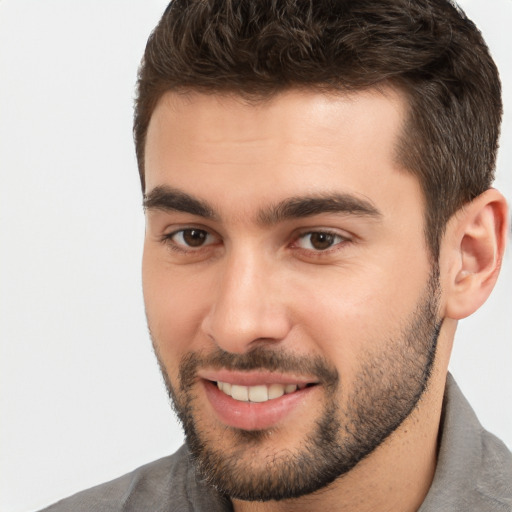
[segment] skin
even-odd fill
[[[419,182],[396,162],[395,149],[408,109],[399,93],[388,89],[341,95],[292,90],[255,105],[232,96],[166,93],[155,109],[148,131],[146,150],[146,196],[171,189],[201,202],[205,211],[184,212],[183,204],[148,204],[143,264],[144,293],[148,322],[159,361],[172,389],[179,390],[180,362],[191,353],[203,356],[220,351],[241,356],[255,350],[270,350],[296,357],[328,361],[342,378],[336,396],[341,418],[355,392],[364,363],[392,365],[404,325],[413,317],[431,276],[432,266],[423,233],[424,205]],[[444,318],[429,386],[412,412],[378,448],[343,476],[319,492],[297,499],[263,503],[234,500],[235,510],[309,510],[313,507],[324,510],[416,510],[426,495],[435,470],[437,436],[447,367],[457,320],[471,313],[485,300],[496,279],[506,228],[506,205],[501,195],[491,190],[450,222],[441,246],[439,320]],[[267,458],[298,451],[324,411],[329,391],[321,384],[314,387],[258,440],[257,447],[237,453],[251,470],[261,471]],[[189,387],[195,421],[205,440],[223,452],[231,453],[240,439],[211,405],[202,379],[211,368],[202,369]],[[275,216],[275,205],[296,197],[323,197],[335,194],[347,196],[372,209],[371,214],[348,210],[297,217]],[[203,245],[189,247],[182,230],[193,228],[207,234]],[[318,250],[310,233],[320,232],[335,235],[328,250]],[[314,375],[293,375],[294,379],[312,382]],[[257,423],[243,425],[247,431],[258,430]]]

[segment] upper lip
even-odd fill
[[[291,374],[286,374],[262,370],[242,371],[234,371],[226,369],[218,369],[212,370],[206,369],[198,371],[198,377],[202,379],[217,382],[224,382],[237,385],[248,386],[279,384],[286,385],[290,384],[305,385],[318,383],[317,379],[306,376],[299,376]]]

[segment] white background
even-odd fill
[[[0,512],[31,511],[79,490],[121,475],[144,463],[175,451],[183,437],[171,412],[145,327],[140,278],[140,258],[144,226],[138,177],[131,136],[132,106],[136,71],[147,37],[166,6],[166,0],[0,0],[0,487]],[[484,309],[460,325],[451,369],[485,425],[512,446],[512,251],[507,252],[500,284]],[[512,193],[512,0],[466,0],[462,4],[481,28],[502,71],[506,111],[497,185],[511,201]]]

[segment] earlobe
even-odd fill
[[[445,288],[446,294],[445,313],[448,318],[461,319],[470,315],[478,309],[487,299],[495,285],[500,269],[506,244],[507,232],[507,205],[504,196],[495,189],[489,189],[471,202],[454,215],[448,226],[445,241],[450,245],[449,250],[445,251],[451,259]]]

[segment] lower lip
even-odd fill
[[[314,386],[305,388],[262,403],[246,402],[235,400],[218,389],[215,383],[204,380],[203,383],[207,397],[217,416],[221,422],[228,426],[239,429],[249,431],[269,429],[276,426],[294,411],[318,386]]]

